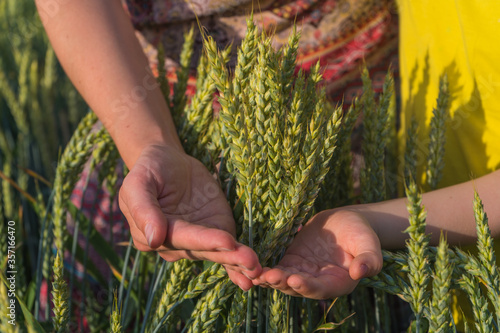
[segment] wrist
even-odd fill
[[[174,130],[168,131],[155,124],[155,126],[145,126],[138,124],[134,127],[123,124],[121,125],[115,125],[116,131],[110,130],[110,133],[117,146],[122,158],[129,169],[133,167],[137,160],[144,150],[151,148],[168,147],[168,148],[179,152],[184,153],[182,146],[176,132]]]

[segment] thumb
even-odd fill
[[[382,267],[383,260],[381,252],[364,252],[355,257],[351,263],[349,270],[350,277],[354,280],[359,280],[367,277],[371,277],[377,274],[381,271]]]
[[[126,216],[129,223],[134,223],[137,228],[143,233],[146,241],[150,247],[154,249],[162,245],[166,239],[168,227],[167,220],[160,207],[158,200],[157,185],[150,171],[138,172],[138,170],[131,170],[125,179],[120,190],[120,207]]]

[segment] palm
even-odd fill
[[[268,285],[291,295],[320,299],[335,297],[350,293],[356,286],[360,278],[377,273],[381,265],[381,256],[380,247],[377,236],[359,214],[345,211],[340,213],[332,214],[324,212],[317,215],[299,232],[277,266],[271,269],[266,268],[263,274],[253,283]]]
[[[169,227],[171,232],[167,232],[166,244],[170,244],[175,248],[175,228],[181,228],[186,222],[204,227],[216,228],[225,231],[233,236],[235,232],[234,222],[231,210],[217,183],[200,162],[191,157],[185,155],[180,158],[182,162],[172,163],[166,163],[174,166],[171,168],[163,168],[159,177],[159,183],[164,184],[159,188],[158,199],[159,205],[166,218],[169,223]],[[202,234],[192,235],[198,237],[204,237],[203,232],[204,228],[190,231],[198,231]],[[221,248],[225,245],[221,243]]]
[[[172,148],[161,146],[145,150],[127,176],[120,192],[120,206],[129,223],[135,246],[142,251],[157,250],[165,260],[172,261],[185,258],[215,261],[225,265],[233,281],[246,289],[251,286],[250,280],[240,273],[254,277],[261,272],[257,256],[251,249],[236,242],[234,237],[235,227],[231,210],[217,182],[203,165],[195,159]]]

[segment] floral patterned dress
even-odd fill
[[[261,30],[275,33],[274,45],[277,49],[286,42],[295,22],[301,32],[297,63],[302,68],[306,70],[320,60],[327,89],[338,99],[343,99],[349,105],[351,100],[359,91],[357,86],[348,86],[359,77],[359,67],[364,60],[370,68],[376,68],[374,75],[375,87],[382,79],[389,64],[393,62],[393,68],[397,68],[397,55],[398,23],[395,4],[387,0],[263,0],[259,1],[245,0],[124,0],[124,4],[138,33],[137,34],[155,72],[156,68],[156,47],[161,42],[164,47],[169,78],[175,80],[175,71],[183,40],[183,32],[199,22],[221,47],[229,44],[238,45],[244,36],[246,29],[246,19],[250,13],[254,12],[254,21]],[[198,33],[193,62],[193,71],[201,49],[201,37]]]

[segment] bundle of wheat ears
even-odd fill
[[[181,260],[173,263],[161,262],[155,254],[139,253],[129,242],[124,258],[118,257],[111,246],[96,233],[91,223],[69,203],[70,193],[85,164],[90,159],[90,170],[99,169],[99,181],[108,185],[112,197],[116,195],[116,148],[105,130],[91,130],[98,119],[90,112],[82,121],[60,159],[55,180],[52,209],[42,227],[41,238],[40,272],[36,273],[37,292],[41,280],[52,275],[53,324],[49,327],[37,323],[39,297],[35,302],[35,315],[25,312],[26,326],[36,331],[67,332],[76,315],[68,282],[73,283],[73,271],[63,271],[62,252],[71,251],[71,263],[78,255],[78,247],[67,230],[65,218],[68,212],[78,221],[80,230],[87,231],[88,240],[109,263],[113,276],[108,283],[95,274],[96,278],[114,299],[98,313],[89,306],[78,311],[97,330],[147,332],[226,332],[274,332],[327,330],[337,328],[345,332],[374,331],[390,331],[391,317],[384,314],[394,310],[379,300],[393,294],[410,304],[416,332],[456,332],[451,315],[451,290],[460,289],[469,295],[476,328],[480,332],[496,331],[500,322],[500,280],[486,215],[477,194],[474,202],[478,239],[478,255],[473,255],[448,247],[443,236],[438,248],[430,247],[425,232],[425,212],[415,181],[415,134],[419,129],[415,121],[410,129],[406,146],[404,178],[410,216],[406,251],[384,253],[384,268],[378,276],[361,282],[371,290],[361,287],[347,298],[320,302],[291,297],[270,289],[254,288],[245,293],[230,282],[222,265]],[[159,83],[171,111],[186,152],[199,159],[218,177],[233,209],[238,228],[238,240],[254,249],[263,265],[271,266],[277,263],[301,226],[314,212],[349,202],[373,202],[389,198],[394,192],[388,189],[395,179],[390,161],[395,161],[395,113],[393,80],[389,71],[380,97],[375,97],[366,67],[362,72],[364,94],[346,111],[327,102],[319,63],[311,68],[309,73],[295,72],[297,51],[300,34],[294,29],[286,45],[276,51],[272,46],[272,36],[261,34],[249,17],[247,34],[238,49],[236,67],[232,71],[227,68],[231,48],[219,49],[211,37],[204,34],[204,53],[199,60],[195,94],[187,99],[186,88],[194,41],[194,29],[186,33],[176,83],[171,94],[166,78],[161,47],[159,51]],[[447,84],[444,76],[431,127],[427,179],[430,187],[437,187],[441,173],[448,98]],[[361,172],[361,197],[355,197],[352,188],[351,153],[351,131],[360,113],[364,116],[363,151],[365,164]],[[214,97],[221,106],[217,117],[213,111]],[[53,240],[57,249],[57,256],[50,250]],[[1,319],[6,332],[12,331]],[[86,264],[85,269],[92,273],[94,269]],[[2,283],[0,290],[3,296],[6,291]]]

